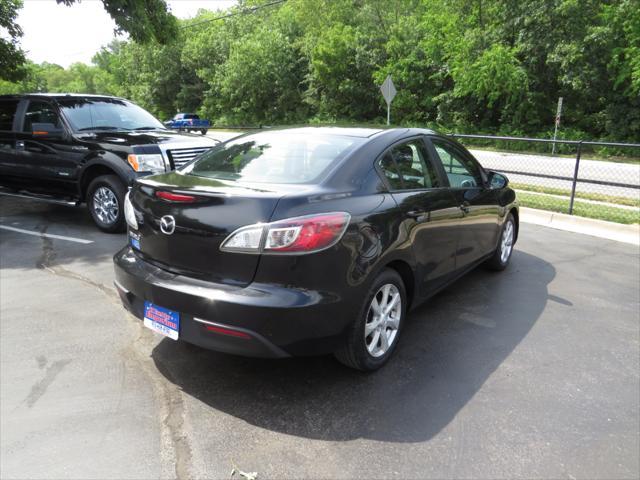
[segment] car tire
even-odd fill
[[[127,189],[118,176],[114,175],[102,175],[91,181],[87,190],[86,201],[87,207],[92,218],[97,227],[101,230],[108,233],[117,233],[125,231],[126,225],[124,214],[124,200]]]
[[[202,135],[206,135],[207,131],[207,129],[201,129],[201,133]]]
[[[513,246],[515,242],[516,229],[516,225],[514,217],[511,213],[509,213],[502,227],[497,247],[492,257],[484,264],[490,269],[496,271],[502,271],[508,266],[513,250]]]
[[[374,281],[366,297],[358,317],[348,330],[344,345],[335,353],[335,357],[346,366],[363,371],[375,371],[384,365],[392,355],[398,343],[406,312],[407,302],[405,286],[400,276],[395,270],[385,269]],[[381,319],[375,308],[374,299],[378,306],[384,309],[390,299],[393,299],[396,293],[399,297],[399,305],[393,308]]]

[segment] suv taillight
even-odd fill
[[[345,212],[331,212],[291,218],[264,224],[256,224],[243,227],[235,231],[225,239],[220,248],[222,251],[252,253],[279,254],[304,254],[320,251],[335,245],[342,237],[349,223],[350,215]]]

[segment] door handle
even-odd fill
[[[470,207],[469,209],[470,205],[468,202],[464,202],[464,203],[459,206],[459,207],[465,214],[468,213],[469,213]]]
[[[24,150],[25,146],[25,142],[20,140],[17,140],[15,146],[16,144],[16,150]]]

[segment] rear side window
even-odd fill
[[[364,140],[363,138],[333,135],[312,135],[288,133],[284,131],[264,133],[246,136],[209,150],[181,171],[186,174],[217,179],[265,183],[310,183]]]
[[[13,130],[13,124],[17,108],[18,102],[17,100],[0,100],[0,131],[9,131]]]
[[[425,146],[421,140],[417,139],[396,146],[389,150],[382,158],[379,163],[380,168],[389,183],[392,190],[409,190],[435,188],[440,186],[436,172],[428,158]]]
[[[25,114],[23,129],[24,132],[33,132],[33,124],[40,123],[44,123],[53,124],[57,129],[62,127],[59,116],[53,106],[47,102],[39,101],[30,101],[28,108]]]

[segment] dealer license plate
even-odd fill
[[[144,308],[144,325],[152,330],[153,330],[174,340],[177,340],[179,336],[180,316],[179,312],[176,312],[154,304],[148,301],[145,301]]]

